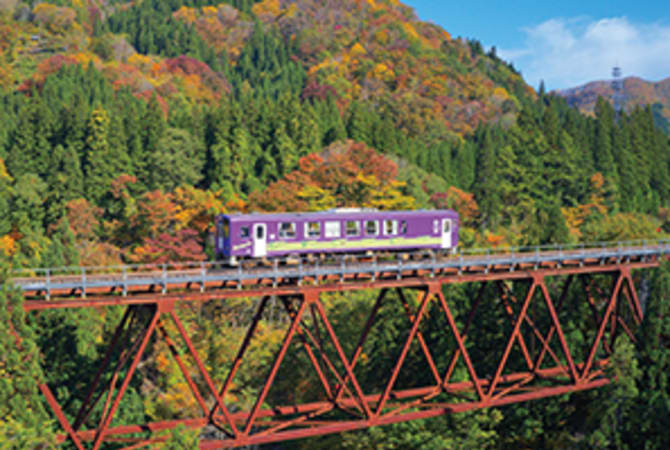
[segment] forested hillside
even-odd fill
[[[225,211],[319,210],[337,206],[368,206],[381,209],[454,208],[462,215],[461,246],[470,247],[609,241],[667,236],[670,231],[670,143],[655,106],[632,106],[619,115],[603,98],[596,99],[592,114],[584,115],[561,97],[532,90],[513,66],[484,50],[479,42],[455,39],[436,25],[419,21],[412,10],[396,0],[226,0],[148,0],[129,2],[98,0],[53,0],[49,2],[0,0],[0,280],[9,268],[46,267],[211,259],[213,215]],[[507,447],[550,447],[552,439],[584,446],[617,438],[635,446],[634,435],[597,421],[599,405],[608,402],[607,391],[580,396],[590,423],[574,423],[568,397],[538,403],[543,407],[517,406],[400,426],[301,444],[350,448],[377,447],[396,441],[399,446],[421,446],[411,436],[424,436],[424,446]],[[110,334],[121,312],[48,312],[26,325],[14,308],[16,328],[27,336],[25,349],[0,357],[0,374],[24,372],[42,376],[65,392],[76,389],[80,378],[92,374],[103,336]],[[157,346],[141,371],[144,381],[133,386],[120,420],[167,419],[190,407],[179,394],[185,387],[164,360],[167,349]],[[37,396],[8,401],[35,386],[16,380],[0,386],[0,442],[19,435],[22,443],[40,442],[51,428],[39,425],[45,414]],[[204,327],[199,345],[224,374],[233,356],[215,330],[242,333],[229,318],[245,308],[235,304],[227,311],[210,311],[205,324],[195,310],[187,321]],[[654,400],[653,414],[668,419],[667,361],[651,348],[639,347],[635,356],[657,377],[652,391],[641,391],[621,417],[640,418],[635,406]],[[21,357],[35,352],[29,343],[57,342],[45,372]],[[282,330],[267,323],[266,347],[257,349],[261,361],[280,342]],[[11,314],[5,305],[20,302],[10,286],[2,285],[0,318]],[[649,281],[660,297],[668,298],[667,272]],[[647,332],[660,339],[668,325],[660,319]],[[355,312],[355,303],[341,304],[343,318]],[[0,329],[1,348],[7,348],[11,335]],[[58,357],[77,354],[76,364]]]
[[[670,78],[656,82],[649,82],[636,77],[628,77],[622,80],[623,88],[621,95],[621,105],[628,112],[639,106],[651,106],[657,126],[663,129],[666,133],[670,134]],[[567,100],[569,104],[588,114],[593,114],[598,97],[612,98],[614,94],[611,82],[603,81],[595,81],[582,86],[556,92]]]

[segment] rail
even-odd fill
[[[498,270],[514,271],[519,269],[532,270],[551,263],[559,268],[563,264],[596,265],[611,261],[619,263],[629,261],[643,261],[670,255],[670,239],[613,242],[474,249],[461,249],[449,256],[426,253],[396,254],[392,256],[368,255],[345,255],[331,254],[325,259],[305,257],[275,260],[252,267],[229,267],[220,262],[182,262],[158,264],[139,264],[115,266],[14,269],[10,280],[27,294],[34,293],[49,299],[53,292],[69,291],[71,295],[86,297],[87,293],[107,289],[125,296],[132,290],[145,286],[166,293],[169,287],[180,286],[199,287],[201,291],[214,284],[221,287],[241,289],[252,281],[267,280],[274,285],[292,283],[302,284],[306,280],[333,280],[341,283],[363,274],[374,281],[378,277],[395,277],[399,279],[421,273],[426,276],[448,273],[462,274],[466,272]]]

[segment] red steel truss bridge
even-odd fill
[[[40,389],[62,429],[59,442],[70,441],[77,449],[97,449],[109,442],[138,449],[166,438],[160,432],[182,425],[201,430],[201,449],[224,448],[285,441],[532,400],[600,387],[608,383],[606,368],[617,336],[625,334],[634,340],[648,300],[644,281],[648,271],[670,256],[669,241],[648,241],[585,246],[469,251],[446,257],[433,255],[385,258],[365,255],[260,264],[253,267],[226,268],[215,263],[187,263],[109,268],[43,269],[15,273],[14,283],[24,291],[24,310],[33,314],[49,309],[122,307],[125,312],[108,341],[106,354],[86,388],[69,394],[78,400],[77,409],[65,410],[73,399],[56,397],[57,387],[40,384]],[[160,341],[169,347],[199,410],[197,415],[141,424],[122,424],[114,420],[129,385],[149,346]],[[245,297],[255,308],[249,319],[244,337],[229,346],[238,350],[224,377],[215,377],[207,359],[197,351],[193,328],[180,317],[185,309]],[[250,362],[249,350],[270,313],[281,316],[285,335],[273,357],[268,360],[264,381],[251,388],[254,400],[241,405],[237,396],[242,368]],[[352,299],[361,290],[373,291],[377,300],[366,304],[359,321],[351,319],[347,333],[342,332],[342,318],[332,306],[333,293]],[[369,340],[379,326],[393,320],[395,334],[388,348],[370,347]],[[285,380],[281,374],[286,365],[305,379]]]

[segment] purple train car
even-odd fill
[[[257,258],[267,258],[314,253],[355,253],[373,251],[404,251],[416,249],[455,249],[458,242],[458,214],[452,210],[383,211],[347,208],[320,212],[301,213],[245,214],[222,214],[217,216],[216,223],[217,228],[216,251],[219,258],[233,265],[240,259]]]

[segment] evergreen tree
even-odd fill
[[[619,184],[620,202],[620,207],[622,211],[629,212],[635,211],[640,205],[643,199],[641,188],[641,181],[638,177],[639,174],[635,167],[634,156],[630,146],[629,126],[626,122],[622,121],[619,127],[614,130],[612,144],[613,142],[613,153],[617,163]]]
[[[524,211],[532,201],[524,183],[525,171],[517,162],[516,155],[513,148],[509,145],[504,145],[498,150],[496,167],[498,174],[498,183],[497,190],[502,204],[506,206],[501,210],[501,217],[504,225],[508,225],[524,217]]]
[[[55,439],[54,432],[40,395],[38,385],[44,381],[44,375],[39,365],[40,357],[39,350],[35,343],[35,331],[27,324],[22,304],[23,300],[21,293],[7,282],[8,268],[0,258],[0,320],[4,324],[0,329],[0,366],[3,378],[0,386],[0,440],[6,448],[50,448]]]
[[[670,436],[667,431],[670,427],[670,379],[667,375],[670,371],[670,347],[666,338],[670,335],[670,304],[664,300],[670,298],[670,264],[664,263],[654,274],[650,281],[650,290],[643,323],[638,337],[638,359],[642,377],[638,378],[639,396],[630,413],[620,418],[627,423],[624,436],[627,445],[634,448],[643,442],[646,448],[660,449],[670,447]]]
[[[150,161],[155,161],[160,155],[159,142],[163,135],[166,126],[162,110],[155,93],[151,98],[148,104],[144,115],[141,121],[143,127],[142,132],[142,147],[141,154],[137,155],[133,163],[140,163],[135,169],[139,182],[147,186],[150,191],[158,187],[151,182],[155,179],[151,172]]]
[[[158,142],[156,151],[151,154],[147,163],[150,178],[149,185],[154,189],[160,189],[168,193],[181,185],[196,186],[203,177],[202,172],[204,161],[203,145],[194,138],[187,131],[178,129],[168,128]]]
[[[231,180],[234,188],[238,191],[242,189],[243,182],[250,177],[254,177],[254,171],[253,144],[249,135],[246,129],[238,126],[233,132],[231,146],[231,161],[230,170]]]
[[[298,114],[299,119],[298,123],[299,125],[293,138],[298,148],[298,153],[299,157],[306,156],[307,154],[321,151],[321,144],[322,142],[318,127],[318,120],[314,109],[309,103],[300,109]],[[296,102],[296,106],[300,108],[300,104]]]
[[[110,120],[108,112],[100,106],[92,111],[86,131],[86,141],[84,171],[85,177],[85,190],[87,198],[98,204],[109,190],[112,181],[127,170],[130,162],[123,149],[110,145],[109,137],[110,133]]]
[[[275,132],[273,143],[274,147],[272,151],[274,155],[279,175],[284,175],[297,168],[299,157],[298,149],[294,141],[287,134],[284,127],[281,124]]]
[[[13,195],[12,183],[12,179],[7,172],[3,160],[0,158],[0,236],[3,236],[7,234],[11,231],[11,222],[10,218],[11,208],[11,199]]]
[[[75,149],[70,146],[66,148],[59,144],[54,148],[54,152],[51,156],[51,170],[47,176],[46,181],[48,188],[48,192],[46,202],[47,218],[46,220],[47,224],[55,224],[62,216],[65,212],[65,204],[72,199],[79,198],[84,194],[83,187],[84,177],[80,165],[79,158]]]
[[[547,188],[546,195],[550,198],[558,199],[561,205],[571,206],[577,203],[577,199],[580,197],[581,191],[579,184],[581,179],[582,172],[576,164],[577,158],[577,150],[574,145],[571,137],[566,132],[558,131],[558,133],[550,138],[552,143],[549,144],[549,148],[543,156],[543,178],[546,182]]]
[[[51,240],[50,245],[44,258],[44,266],[56,268],[77,266],[79,263],[79,256],[76,250],[75,242],[75,238],[66,215],[58,223],[50,237]]]
[[[345,140],[347,137],[347,131],[336,103],[332,96],[329,96],[326,101],[317,102],[315,106],[317,114],[320,119],[319,123],[322,136],[321,143],[324,148],[334,142]]]
[[[347,131],[348,137],[358,142],[362,142],[369,145],[372,144],[371,133],[371,124],[370,115],[367,109],[358,101],[352,101],[349,110],[349,115],[347,123]]]
[[[597,393],[597,398],[591,409],[593,425],[593,430],[586,440],[589,448],[626,448],[625,444],[628,425],[622,418],[630,415],[638,401],[639,391],[636,384],[641,374],[634,347],[625,334],[616,341],[613,355],[607,369],[609,379],[617,380]]]
[[[499,181],[496,166],[497,157],[496,152],[499,142],[493,132],[489,127],[483,127],[478,130],[476,138],[478,141],[478,148],[476,164],[476,172],[475,193],[480,209],[482,216],[482,226],[485,228],[495,228],[498,220],[501,205],[499,197],[498,186]]]
[[[452,179],[456,180],[456,186],[469,192],[475,183],[476,153],[475,144],[471,142],[467,142],[455,148],[455,156],[452,157],[453,163],[453,168]]]
[[[17,126],[14,133],[10,139],[11,145],[6,164],[11,175],[15,177],[28,173],[33,173],[37,175],[45,175],[48,170],[48,163],[51,150],[51,145],[49,141],[52,131],[52,123],[50,114],[44,103],[38,98],[27,103],[19,112]]]
[[[376,150],[389,154],[399,154],[399,145],[396,136],[396,130],[391,118],[386,114],[383,119],[375,124],[372,134],[373,146]],[[450,155],[448,155],[448,156],[450,160]]]
[[[607,179],[609,179],[614,186],[618,186],[618,178],[612,150],[612,134],[615,126],[614,117],[614,111],[610,104],[600,96],[596,105],[596,119],[595,140],[594,153],[595,169],[601,173]]]
[[[138,178],[139,184],[146,187],[148,181],[147,168],[149,153],[145,147],[145,131],[143,128],[143,112],[142,105],[129,100],[118,106],[118,110],[123,118],[123,128],[125,132],[125,145],[133,172]]]

